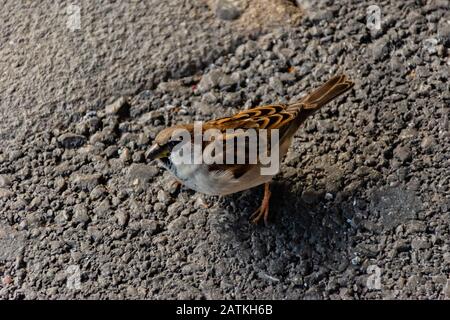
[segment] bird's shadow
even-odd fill
[[[266,227],[263,222],[259,225],[254,225],[248,221],[253,210],[258,207],[263,196],[262,188],[255,188],[240,195],[239,194],[224,198],[221,202],[222,207],[231,207],[228,211],[238,215],[233,219],[226,221],[222,234],[242,248],[236,253],[257,262],[261,258],[270,264],[279,260],[284,264],[294,263],[294,265],[299,265],[304,274],[309,274],[319,266],[329,270],[344,270],[352,259],[357,225],[353,222],[359,218],[355,216],[355,200],[352,194],[344,198],[325,199],[323,194],[319,194],[316,200],[306,202],[302,197],[303,189],[294,183],[287,181],[276,181],[271,184],[272,195],[270,205],[270,223]],[[284,270],[274,272],[283,274]],[[259,267],[265,268],[267,264]]]

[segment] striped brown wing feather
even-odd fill
[[[268,129],[266,130],[276,129],[280,129],[280,138],[289,125],[295,118],[295,113],[293,112],[286,111],[286,105],[270,105],[266,106],[258,107],[240,112],[232,116],[218,119],[210,121],[205,124],[205,129],[210,128],[220,129],[223,133],[227,129],[242,129],[245,133],[245,129]],[[233,173],[234,178],[239,178],[249,170],[249,169],[256,164],[248,164],[248,155],[246,151],[246,164],[214,164],[209,166],[209,171],[216,171],[227,170]],[[224,135],[224,147],[229,139],[237,139],[237,135]]]
[[[233,129],[251,129],[249,128],[258,129],[280,129],[281,127],[294,120],[295,114],[286,110],[286,105],[270,105],[266,106],[258,107],[240,112],[232,116],[209,121],[205,124],[206,128],[216,128],[220,130]]]

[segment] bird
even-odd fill
[[[263,219],[266,226],[269,222],[269,201],[271,196],[270,182],[277,173],[262,174],[262,168],[268,167],[261,162],[262,153],[257,149],[256,161],[250,162],[249,150],[250,140],[240,139],[252,130],[258,133],[256,143],[259,147],[264,144],[267,148],[269,153],[273,150],[280,160],[286,154],[295,134],[301,125],[313,114],[322,107],[352,88],[354,84],[346,75],[340,74],[332,77],[319,87],[296,102],[289,104],[280,104],[264,105],[241,111],[231,116],[212,120],[201,123],[197,128],[203,134],[209,130],[214,130],[220,134],[210,141],[195,141],[195,123],[176,125],[164,129],[157,134],[152,145],[145,154],[145,158],[149,163],[155,160],[171,173],[176,179],[180,183],[191,189],[204,194],[222,196],[238,192],[262,185],[264,185],[264,194],[261,206],[249,217],[252,223],[257,224]],[[196,150],[204,151],[209,147],[215,147],[213,154],[221,156],[231,153],[230,161],[213,163],[197,161],[186,162],[180,161],[180,154],[186,152],[185,156],[192,160],[196,142],[200,147]],[[179,131],[189,134],[187,139],[180,139]],[[273,136],[278,136],[278,141],[271,141]],[[239,156],[243,157],[243,161],[236,161]],[[179,152],[185,147],[184,152]]]

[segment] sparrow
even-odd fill
[[[180,145],[188,143],[192,148],[186,150],[194,150],[194,138],[183,142],[173,133],[184,130],[193,136],[195,127],[193,123],[174,126],[164,129],[158,133],[151,148],[147,151],[145,156],[148,162],[156,160],[166,169],[182,184],[198,192],[210,195],[226,195],[249,189],[264,184],[264,195],[261,206],[250,216],[251,222],[256,224],[262,219],[268,225],[269,211],[269,202],[271,195],[269,184],[276,174],[261,174],[263,165],[258,154],[256,163],[234,161],[222,163],[181,163],[177,157]],[[305,121],[309,117],[323,106],[352,88],[354,84],[344,75],[336,75],[321,86],[293,104],[277,104],[261,106],[242,111],[232,116],[211,120],[201,124],[201,132],[205,132],[210,129],[218,130],[221,134],[222,144],[226,146],[236,142],[238,137],[249,130],[264,131],[266,135],[258,135],[257,144],[262,144],[261,138],[269,141],[276,129],[278,136],[277,145],[279,160],[286,154],[294,136],[298,129]],[[241,145],[232,145],[231,151],[237,153],[238,148],[244,143],[245,160],[248,160],[249,144],[241,141]],[[217,140],[200,142],[202,151]],[[274,150],[275,144],[265,141],[269,151]],[[233,154],[233,160],[236,160],[237,154]]]

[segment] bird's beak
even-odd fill
[[[145,157],[148,162],[152,161],[153,160],[162,158],[168,156],[169,152],[168,148],[165,146],[161,146],[157,144],[155,144],[145,153]]]

